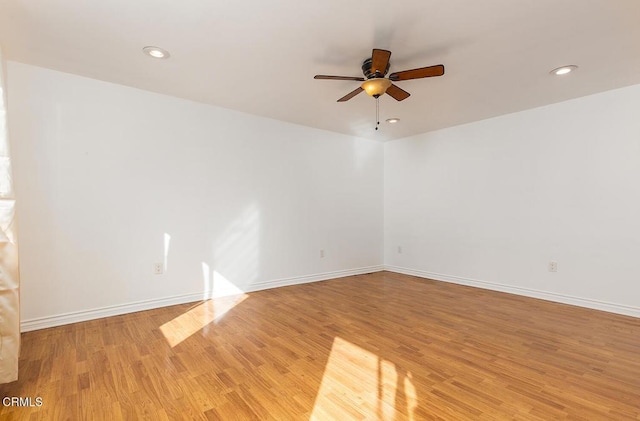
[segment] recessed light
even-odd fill
[[[567,65],[552,70],[550,73],[554,75],[558,75],[558,76],[567,74],[579,68],[575,65]]]
[[[398,118],[390,118],[385,121],[392,124],[399,122],[401,120]]]
[[[164,59],[169,58],[170,55],[169,52],[161,48],[153,46],[147,46],[143,48],[143,52],[151,57],[159,59]]]

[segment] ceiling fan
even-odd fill
[[[373,49],[372,53],[372,57],[365,60],[362,65],[363,77],[334,76],[320,75],[316,75],[314,79],[359,81],[363,83],[358,88],[336,101],[343,102],[347,101],[363,91],[365,91],[376,99],[386,93],[398,101],[402,101],[410,96],[409,93],[395,85],[393,82],[439,76],[444,75],[444,67],[442,64],[397,72],[391,73],[388,78],[384,78],[390,68],[390,64],[389,60],[391,55],[390,51],[379,49]]]

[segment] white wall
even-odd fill
[[[211,288],[226,287],[223,278],[243,291],[376,270],[384,263],[391,270],[610,310],[640,316],[640,124],[640,85],[383,144],[312,129],[9,61],[7,69],[9,115],[20,233],[22,319],[25,330],[198,298]],[[167,264],[164,275],[152,275],[154,262]],[[549,260],[558,261],[558,273],[547,272]]]
[[[385,144],[385,263],[389,269],[437,279],[484,287],[640,316],[640,117],[640,85],[600,94],[391,142]],[[558,273],[548,273],[548,262],[558,261]]]
[[[8,62],[9,117],[18,208],[22,282],[21,289],[23,329],[44,326],[197,298],[205,289],[218,288],[224,278],[243,291],[380,269],[382,263],[383,189],[383,144],[300,126],[17,63]],[[154,262],[167,264],[164,275],[152,274]],[[130,304],[152,299],[138,307]],[[325,249],[325,258],[319,258],[320,249]]]

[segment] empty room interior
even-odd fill
[[[320,1],[150,1],[0,0],[0,419],[17,420],[640,420],[640,2],[633,0],[484,0]]]

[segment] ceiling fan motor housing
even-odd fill
[[[387,62],[387,64],[384,73],[385,74],[375,73],[371,71],[372,67],[372,58],[369,58],[364,61],[362,65],[362,69],[364,76],[368,79],[384,77],[388,72],[390,68],[390,62]]]

